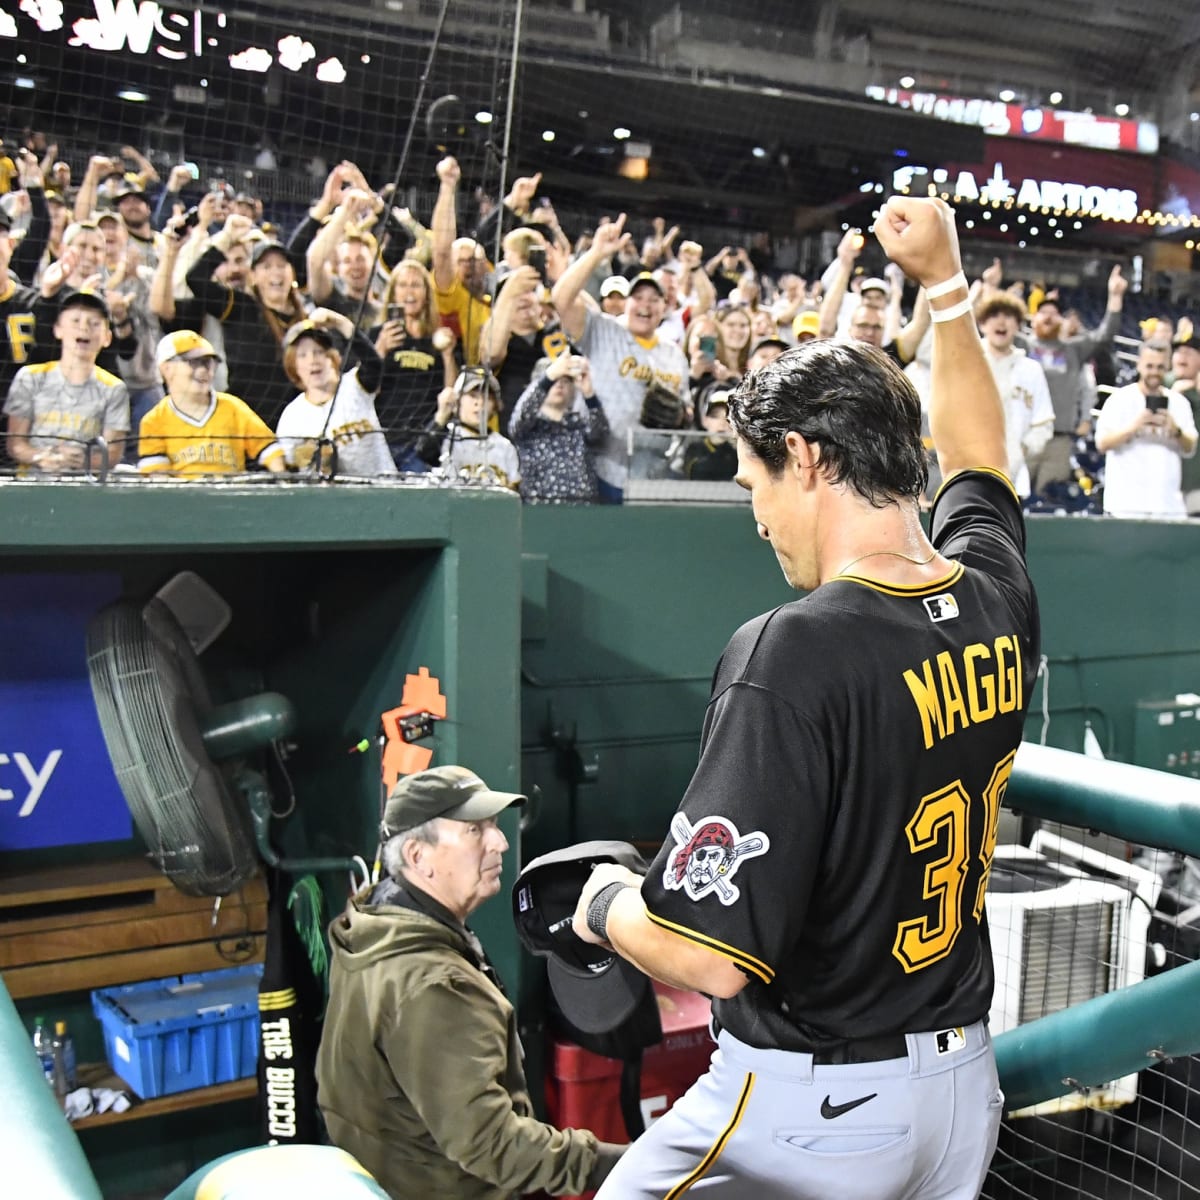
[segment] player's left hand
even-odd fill
[[[876,237],[889,258],[903,269],[906,275],[926,287],[937,285],[949,279],[962,269],[953,209],[939,198],[894,196],[888,199],[874,225]]]
[[[572,926],[574,931],[580,938],[588,943],[602,945],[606,944],[588,929],[586,918],[587,909],[597,892],[609,884],[616,882],[625,883],[640,889],[643,877],[624,866],[613,863],[599,863],[593,870],[586,882],[580,895],[573,918]]]

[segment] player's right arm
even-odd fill
[[[595,943],[600,941],[587,925],[587,910],[595,894],[611,882],[627,885],[614,898],[608,911],[606,929],[608,942],[619,954],[646,974],[668,985],[720,998],[732,998],[746,986],[750,978],[727,957],[652,922],[640,891],[641,877],[615,864],[600,864],[594,868],[578,902],[574,923],[575,932],[584,940]]]
[[[1008,476],[1004,414],[999,394],[978,334],[965,278],[961,285],[929,300],[934,327],[929,415],[931,432],[944,479],[972,467],[990,469]],[[940,199],[894,196],[887,201],[875,226],[876,235],[889,257],[928,290],[962,273],[953,209]],[[938,321],[937,313],[962,308],[961,314],[951,319]]]

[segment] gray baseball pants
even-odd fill
[[[1003,1105],[988,1029],[982,1021],[966,1028],[907,1035],[908,1056],[875,1062],[814,1066],[811,1054],[752,1048],[722,1030],[708,1072],[630,1148],[597,1194],[597,1200],[675,1200],[688,1194],[749,1200],[977,1200],[997,1140]]]

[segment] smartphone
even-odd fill
[[[404,317],[404,311],[402,306],[397,304],[388,304],[386,311],[386,321],[403,321]]]
[[[197,164],[189,161],[183,164],[187,169],[190,175],[193,180],[198,180],[200,176],[200,171]]]
[[[185,212],[182,224],[183,229],[190,229],[195,227],[199,222],[199,212],[197,206],[193,206]]]
[[[1149,412],[1158,412],[1166,410],[1168,406],[1168,397],[1162,393],[1146,396],[1146,407]]]
[[[527,259],[528,265],[534,267],[543,283],[547,283],[546,274],[546,253],[544,249],[536,247],[528,250]]]
[[[701,335],[697,340],[700,352],[710,358],[714,358],[717,351],[717,337],[714,335]]]

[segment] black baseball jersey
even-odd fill
[[[411,447],[436,414],[438,396],[445,383],[445,370],[442,354],[434,345],[431,336],[416,337],[406,334],[404,340],[383,357],[381,385],[375,403],[378,417],[390,448],[402,449]],[[382,329],[382,325],[370,329],[367,337],[374,344]]]
[[[500,432],[507,436],[509,421],[518,401],[531,380],[534,367],[543,358],[553,359],[571,350],[569,339],[557,321],[551,321],[531,335],[512,333],[509,338],[505,360],[496,373],[501,389]]]
[[[642,889],[651,921],[724,954],[751,978],[739,996],[713,1004],[719,1024],[748,1045],[805,1052],[845,1040],[964,1026],[987,1015],[994,983],[983,904],[1001,802],[1021,736],[1040,651],[1036,599],[1025,568],[1023,515],[1007,479],[986,470],[956,475],[944,487],[932,512],[933,544],[956,565],[935,583],[908,588],[848,574],[743,626],[728,644],[716,671],[698,767]]]
[[[34,289],[18,285],[10,280],[0,280],[0,315],[4,328],[4,339],[0,351],[0,404],[6,398],[14,376],[21,367],[39,360],[37,349],[36,311],[38,294]]]

